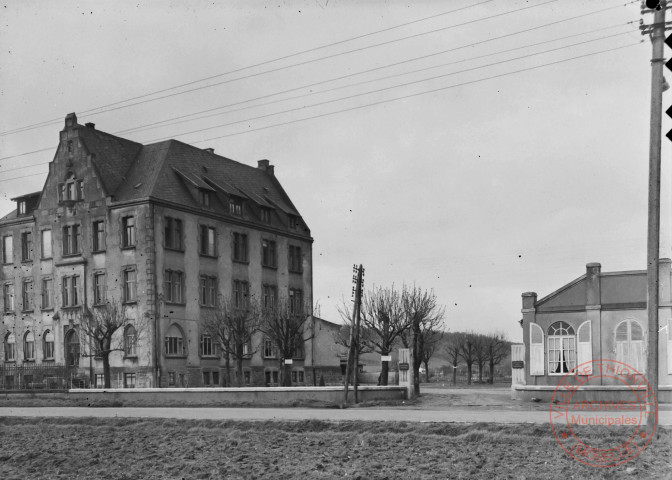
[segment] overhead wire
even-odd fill
[[[309,60],[248,75],[171,94],[145,100],[138,102],[107,109],[107,106],[99,107],[83,111],[82,114],[95,113],[100,114],[172,97],[199,90],[250,78],[332,58],[410,39],[472,24],[534,8],[540,7],[560,0],[548,0],[544,2],[497,14],[478,18],[473,20],[407,36],[371,45],[329,55]],[[0,133],[0,137],[12,133],[16,133],[53,124],[62,119],[55,119]],[[143,98],[180,87],[166,89],[141,96],[135,98]],[[235,72],[232,71],[207,78],[210,79],[219,77]],[[133,100],[128,99],[123,101],[107,105],[109,106],[117,105]],[[237,70],[239,71],[265,64],[264,63]],[[199,83],[194,81],[184,85]],[[615,7],[610,7],[601,11],[604,11]],[[495,0],[486,0],[486,3]],[[474,4],[469,7],[480,5]]]
[[[642,40],[637,42],[575,56],[555,61],[489,76],[458,83],[429,90],[378,101],[338,110],[319,114],[302,118],[261,127],[190,142],[191,143],[201,143],[244,134],[297,123],[369,107],[443,91],[450,89],[482,82],[533,70],[563,63],[573,60],[579,59],[620,50],[641,44]],[[43,174],[47,172],[38,173],[5,179],[0,179],[0,182],[8,181]],[[203,131],[208,129],[200,129]]]
[[[255,108],[287,100],[283,99],[277,101],[254,105],[247,107],[215,114],[207,115],[187,120],[190,117],[260,100],[337,81],[405,64],[470,47],[531,31],[542,27],[556,24],[557,22],[552,23],[503,35],[437,52],[361,71],[281,91],[196,112],[118,131],[113,134],[122,134],[134,132],[171,125],[217,116],[223,114],[241,111],[250,108]],[[602,31],[624,26],[635,22],[627,22],[591,30],[554,39],[504,50],[491,54],[468,58],[454,63],[459,63],[471,60],[522,49]],[[170,123],[176,119],[182,121]],[[315,94],[311,93],[305,96]]]

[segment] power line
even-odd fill
[[[210,141],[262,130],[292,124],[345,112],[352,111],[368,107],[428,94],[449,89],[485,81],[536,69],[544,67],[558,64],[573,60],[587,57],[618,50],[641,44],[642,41],[639,42],[586,54],[527,68],[464,82],[431,90],[380,101],[336,111],[280,123],[220,136],[192,142],[190,143],[202,143]]]
[[[113,134],[118,134],[136,131],[142,128],[176,120],[191,116],[196,115],[255,101],[273,96],[291,92],[297,90],[335,81],[395,66],[466,48],[524,33],[599,13],[605,10],[598,10],[537,26],[465,45],[422,56],[359,72],[303,86],[226,105],[169,119],[163,121],[114,132]],[[0,161],[42,152],[53,150],[55,147],[46,148],[0,158]],[[624,24],[619,24],[590,31],[559,38],[554,41],[613,28]],[[533,46],[551,42],[550,41],[533,44],[527,46]],[[256,107],[278,102],[269,102],[269,103],[253,106]],[[231,111],[223,113],[233,113]],[[233,110],[240,111],[244,109]],[[609,7],[612,9],[617,7]]]
[[[182,91],[129,104],[108,108],[104,106],[83,111],[82,115],[95,112],[97,114],[105,113],[142,104],[176,96],[204,89],[254,77],[316,62],[389,44],[450,29],[468,25],[479,22],[542,6],[560,0],[548,0],[542,3],[480,18],[473,20],[399,38],[371,45],[329,55],[315,59],[305,61],[256,73]],[[62,120],[55,119],[0,133],[0,137],[12,133],[17,133],[49,125]],[[183,86],[218,77],[256,66],[265,64],[271,61],[217,75],[182,85]],[[133,98],[142,98],[181,87],[177,86]],[[129,99],[107,105],[112,106],[133,100]],[[495,0],[486,0],[486,3]]]
[[[372,90],[347,96],[281,111],[235,121],[227,123],[199,129],[187,132],[183,132],[177,135],[187,135],[247,122],[298,111],[314,107],[338,102],[385,91],[408,86],[471,71],[489,67],[536,56],[564,49],[575,46],[602,40],[616,36],[623,35],[630,32],[625,32],[589,40],[525,55],[495,62],[488,64],[469,68],[431,77],[392,86]],[[150,140],[146,143],[152,143],[172,138],[174,136],[169,136]],[[342,88],[348,87],[353,85],[342,87],[337,87],[326,92]]]
[[[191,118],[202,113],[206,113],[271,97],[300,90],[335,81],[391,67],[467,47],[476,45],[485,42],[478,42],[432,54],[419,57],[351,74],[266,95],[194,113],[114,132],[115,135],[149,130],[199,120],[274,104],[337,90],[411,74],[478,59],[515,51],[597,32],[627,25],[620,24],[544,41],[512,48],[488,54],[468,58],[456,61],[378,78],[333,88],[294,96],[232,110]],[[632,32],[623,32],[612,36],[628,34]],[[485,41],[492,41],[503,37],[496,37]],[[610,37],[601,37],[601,39]],[[174,122],[171,120],[180,120]]]
[[[468,85],[525,72],[574,60],[611,52],[641,44],[641,40],[639,42],[580,55],[521,69],[459,83],[430,90],[379,101],[344,109],[280,123],[233,133],[192,142],[190,143],[202,143],[220,139],[282,126],[315,119],[355,110],[419,96]],[[0,182],[4,182],[26,177],[40,175],[48,172],[39,173],[10,178],[0,180]]]

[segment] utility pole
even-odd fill
[[[352,322],[350,329],[350,337],[344,384],[344,404],[347,404],[349,383],[353,370],[353,363],[355,363],[354,368],[354,378],[353,383],[356,403],[358,401],[357,394],[357,371],[358,357],[359,335],[360,312],[363,275],[364,270],[362,265],[357,266],[353,264],[353,281],[355,285],[353,288],[354,302]]]
[[[656,399],[658,395],[658,380],[659,354],[658,350],[659,334],[659,262],[660,228],[661,143],[662,131],[662,107],[664,53],[666,0],[652,1],[642,2],[642,13],[648,12],[647,7],[655,9],[653,25],[641,25],[642,34],[649,34],[652,42],[652,58],[650,130],[648,212],[647,249],[647,299],[648,333],[647,380]],[[652,431],[657,424],[657,414],[649,414],[646,426]]]

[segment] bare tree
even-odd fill
[[[426,329],[423,327],[422,333],[423,339],[422,362],[425,367],[426,382],[430,381],[429,361],[437,350],[444,335],[444,331],[437,329]]]
[[[402,303],[405,315],[410,323],[411,335],[411,346],[413,353],[414,388],[416,395],[420,393],[420,386],[419,369],[423,360],[425,340],[423,335],[423,331],[428,332],[439,329],[444,316],[445,308],[438,305],[436,295],[431,291],[424,290],[414,285],[412,288],[404,286],[402,293]]]
[[[351,311],[349,311],[349,307],[345,301],[340,305],[336,307],[345,324],[338,330],[333,332],[333,338],[335,343],[344,347],[348,351],[350,347],[351,330],[354,324]],[[375,347],[375,343],[376,338],[374,332],[369,328],[360,325],[358,338],[354,338],[355,344],[355,348],[359,354],[374,352]]]
[[[478,368],[478,382],[483,384],[483,375],[484,367],[488,359],[488,348],[487,337],[482,334],[473,334],[473,339],[475,346],[475,362]]]
[[[472,373],[472,369],[473,365],[476,361],[476,353],[478,349],[478,340],[479,334],[468,332],[460,336],[461,343],[460,346],[460,355],[467,365],[467,384],[471,385]]]
[[[461,356],[461,346],[463,342],[462,333],[446,333],[447,341],[445,345],[445,349],[448,355],[453,370],[452,375],[452,384],[455,386],[457,378],[457,369]]]
[[[405,315],[402,300],[402,295],[393,287],[374,289],[364,296],[361,313],[362,323],[372,332],[371,341],[376,352],[383,356],[389,355],[397,338],[410,328],[409,317]],[[388,385],[389,362],[383,360],[381,370],[381,385]]]
[[[487,359],[489,366],[489,370],[490,374],[489,383],[494,384],[494,368],[506,358],[510,349],[510,343],[502,332],[486,335],[485,339],[487,351]]]
[[[92,349],[91,354],[103,360],[104,388],[111,388],[110,364],[109,355],[115,351],[123,351],[129,355],[137,355],[138,340],[145,334],[145,323],[129,318],[127,307],[117,300],[109,300],[104,304],[89,308],[89,314],[85,316],[80,326],[82,332],[88,339]],[[122,331],[121,335],[115,333]]]
[[[241,307],[235,307],[232,301],[220,298],[215,309],[209,310],[203,310],[202,328],[204,333],[210,336],[216,345],[220,347],[225,359],[226,369],[226,379],[227,385],[231,385],[230,370],[230,361],[232,357],[235,363],[236,383],[239,387],[243,385],[243,361],[255,352],[252,348],[252,340],[254,336],[260,329],[262,316],[258,303],[246,298]]]
[[[304,355],[305,342],[311,339],[314,334],[312,330],[311,313],[309,306],[304,305],[293,299],[282,300],[275,305],[262,308],[262,321],[260,330],[276,349],[280,357],[282,376],[282,386],[291,386],[291,375],[292,365],[284,361]]]

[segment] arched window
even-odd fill
[[[549,375],[569,373],[576,365],[576,343],[574,330],[570,325],[565,322],[556,322],[549,327],[548,334],[548,371]]]
[[[54,346],[55,342],[54,335],[50,330],[46,330],[43,336],[43,354],[45,360],[50,360],[54,358]]]
[[[35,338],[33,333],[29,331],[24,336],[24,360],[29,361],[35,361]]]
[[[646,364],[644,342],[644,334],[641,326],[636,320],[625,320],[618,324],[615,330],[616,360],[629,366],[640,373],[644,373],[646,368]]]
[[[180,328],[176,324],[172,324],[169,328],[165,336],[165,356],[181,356],[185,355],[184,340],[182,332]]]
[[[137,356],[137,332],[133,325],[128,325],[124,332],[124,351],[126,356]]]
[[[5,357],[5,361],[16,361],[16,339],[14,334],[8,333],[5,337],[4,343]]]
[[[80,348],[80,344],[79,339],[77,334],[75,330],[71,330],[66,334],[65,349],[65,355],[66,365],[71,367],[75,367],[79,366]]]

